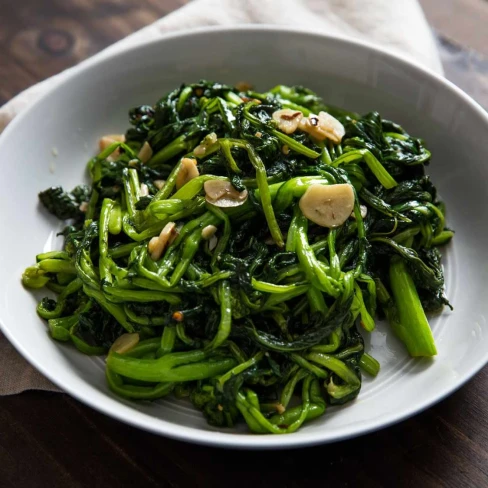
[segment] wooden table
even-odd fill
[[[390,428],[352,440],[310,449],[270,452],[238,452],[195,446],[159,437],[133,428],[102,415],[63,394],[40,392],[27,392],[16,396],[0,398],[0,487],[19,487],[140,486],[213,486],[291,487],[300,486],[418,487],[447,486],[455,488],[488,486],[488,404],[486,393],[488,386],[488,369],[485,369],[455,394],[422,414]],[[178,7],[182,2],[175,0],[43,0],[0,0],[0,104],[30,85],[62,70]],[[452,37],[451,22],[438,15],[433,0],[422,0],[441,35],[445,26],[447,39],[459,43],[459,28]],[[488,3],[484,0],[450,0],[449,4],[465,4],[478,14],[470,20],[476,24],[481,13],[488,16]],[[485,26],[485,47],[488,34]]]

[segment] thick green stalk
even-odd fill
[[[394,256],[391,260],[389,274],[391,287],[395,304],[398,311],[398,317],[399,323],[395,330],[406,347],[410,355],[414,357],[422,356],[431,357],[436,355],[437,351],[431,329],[419,298],[414,282],[408,271],[405,261],[398,256]]]
[[[221,375],[236,365],[236,361],[232,358],[219,356],[213,357],[201,350],[195,350],[187,352],[179,352],[167,354],[157,359],[138,359],[115,353],[108,354],[107,363],[107,367],[114,372],[126,377],[143,381],[162,382],[172,382],[193,381]]]

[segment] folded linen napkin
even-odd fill
[[[351,37],[367,40],[402,54],[442,74],[442,67],[434,39],[417,0],[320,0],[195,0],[180,9],[116,43],[94,56],[99,58],[160,37],[166,33],[210,25],[267,24],[288,25],[307,28],[342,37]],[[55,391],[60,390],[28,364],[14,349],[0,332],[0,395],[9,395],[32,389]],[[71,73],[82,66],[83,62],[78,65],[39,83],[24,91],[0,108],[0,132],[19,113]]]

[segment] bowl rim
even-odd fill
[[[36,361],[0,317],[0,329],[9,341],[26,360],[64,392],[92,408],[102,413],[125,423],[153,433],[174,439],[209,446],[242,449],[282,449],[311,446],[334,442],[360,436],[393,425],[419,413],[444,399],[465,384],[488,363],[488,351],[475,363],[471,367],[469,372],[456,378],[442,393],[436,394],[401,412],[392,412],[388,417],[367,422],[360,427],[356,425],[328,435],[326,430],[320,429],[310,432],[297,432],[292,435],[281,436],[241,434],[220,431],[206,431],[193,427],[182,426],[159,418],[154,423],[154,417],[131,407],[103,393],[86,397],[74,386],[56,377],[56,372],[50,370],[40,361]],[[442,85],[479,115],[485,122],[488,129],[488,113],[476,101],[447,79],[408,56],[365,40],[324,33],[316,29],[267,24],[245,24],[230,26],[207,26],[162,34],[158,37],[123,49],[105,54],[100,53],[69,69],[65,77],[49,89],[10,122],[0,136],[0,142],[21,125],[32,109],[53,93],[58,87],[69,83],[82,73],[94,69],[108,59],[114,59],[125,56],[128,52],[141,51],[152,45],[164,44],[167,40],[196,37],[211,33],[258,32],[294,33],[298,35],[319,38],[328,42],[371,51],[391,61],[407,65],[415,74],[430,78]],[[105,400],[99,404],[94,397],[100,395]],[[90,383],[86,382],[87,387],[94,388]]]

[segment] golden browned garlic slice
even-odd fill
[[[123,334],[115,340],[110,349],[110,352],[115,352],[121,354],[127,352],[138,344],[139,340],[139,333],[126,333]]]
[[[301,119],[299,125],[300,129],[306,132],[319,141],[322,141],[328,139],[337,144],[340,143],[345,133],[344,127],[336,118],[325,112],[321,111],[318,115],[311,114],[306,118]]]
[[[232,184],[228,181],[220,180],[209,180],[204,183],[204,188],[206,195],[206,201],[211,204],[220,207],[233,207],[242,205],[247,200],[248,194],[247,190],[240,192],[234,188]]]
[[[302,112],[296,110],[288,109],[280,109],[282,110],[275,111],[272,115],[273,120],[277,122],[279,129],[286,134],[291,134],[296,131],[303,116]]]
[[[193,152],[196,157],[202,157],[206,155],[207,151],[211,146],[217,142],[217,136],[214,131],[206,136],[205,137],[201,142],[199,145],[194,148]]]
[[[153,154],[153,151],[151,147],[147,141],[145,141],[139,152],[137,157],[141,160],[142,163],[147,163],[151,158]]]
[[[196,159],[188,158],[183,158],[181,162],[181,166],[178,172],[176,179],[176,188],[179,189],[186,184],[190,180],[199,176],[199,171],[197,167],[197,163]]]
[[[175,232],[176,223],[172,222],[168,222],[162,230],[159,236],[151,238],[148,244],[148,251],[152,260],[156,261],[160,259],[166,247],[170,242],[171,238]]]
[[[311,221],[323,227],[334,228],[343,224],[350,217],[354,204],[354,194],[352,186],[348,184],[340,184],[330,185],[312,184],[306,191],[299,201],[299,206],[303,214]]]
[[[216,231],[217,231],[217,227],[213,225],[208,225],[202,229],[201,235],[204,240],[208,240],[215,235]]]
[[[159,190],[161,190],[166,184],[166,180],[158,179],[153,181],[153,185]]]

